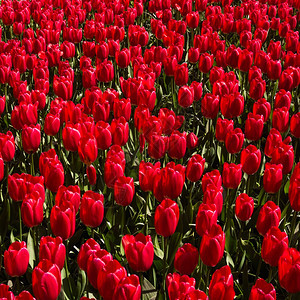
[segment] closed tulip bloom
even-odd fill
[[[220,215],[222,211],[223,205],[223,187],[221,186],[217,186],[213,184],[209,184],[206,186],[206,190],[205,188],[203,198],[203,203],[208,204],[215,204],[216,206],[217,214]]]
[[[282,71],[282,67],[281,62],[280,60],[275,60],[269,59],[267,63],[267,75],[269,79],[274,80],[278,80],[280,77]]]
[[[191,292],[195,290],[195,284],[196,282],[194,278],[187,275],[181,275],[177,273],[173,273],[172,275],[171,273],[167,275],[166,280],[166,286],[168,293],[169,299],[171,300],[182,299],[180,298],[185,299],[185,296],[189,294]]]
[[[298,249],[293,248],[289,248],[284,251],[284,252],[282,256],[280,257],[278,265],[278,273],[279,281],[280,285],[290,293],[296,293],[300,292],[300,252],[296,250]]]
[[[118,300],[123,300],[127,299],[138,300],[141,298],[141,288],[139,280],[139,277],[134,274],[123,278],[119,283],[116,289],[114,294],[113,299]]]
[[[156,134],[152,134],[148,143],[148,153],[151,158],[158,159],[162,158],[165,154],[168,148],[169,138],[169,137]]]
[[[214,272],[211,279],[209,286],[209,298],[212,300],[233,300],[235,296],[234,287],[233,275],[232,275],[230,267],[227,265],[219,269]]]
[[[280,108],[274,109],[273,114],[272,123],[272,127],[276,129],[281,133],[285,132],[288,130],[289,122],[289,112],[287,108],[285,107]]]
[[[111,123],[112,143],[118,145],[123,146],[127,143],[129,135],[129,127],[128,123],[124,117],[120,117],[119,119],[113,119]]]
[[[289,91],[285,91],[283,88],[276,93],[274,105],[275,109],[278,108],[286,107],[289,111],[291,105],[292,97],[291,93]]]
[[[143,191],[148,192],[153,190],[153,181],[156,173],[160,168],[160,162],[155,163],[154,165],[149,162],[147,163],[143,161],[141,161],[139,167],[139,181],[140,187]]]
[[[92,163],[96,160],[98,154],[97,143],[95,138],[92,134],[89,134],[82,136],[79,141],[78,148],[78,153],[81,160],[83,162],[89,166]]]
[[[199,68],[200,72],[204,73],[208,73],[212,67],[213,65],[214,60],[214,56],[207,53],[203,53],[200,55],[199,62]]]
[[[239,92],[235,92],[235,93],[225,95],[221,97],[220,106],[221,112],[224,117],[228,119],[232,119],[232,118],[240,116],[243,113],[244,109],[244,98]]]
[[[26,243],[24,242],[25,241],[21,242],[15,241],[17,242],[12,243],[9,247],[4,253],[4,264],[5,270],[8,275],[12,277],[22,276],[27,270],[28,265],[29,261],[29,252],[26,247]]]
[[[198,263],[199,258],[199,254],[198,249],[189,243],[185,243],[184,245],[179,248],[178,249],[175,255],[174,264],[175,269],[181,273],[182,274],[190,275],[194,270],[196,267]]]
[[[272,154],[276,147],[280,146],[279,145],[282,141],[282,137],[280,133],[277,129],[273,128],[272,128],[269,133],[267,137],[264,151],[265,155],[269,157],[272,157]]]
[[[67,123],[65,127],[63,128],[62,133],[63,143],[66,150],[76,152],[74,151],[78,151],[78,146],[81,135],[79,128],[75,125],[70,123]]]
[[[244,72],[248,72],[253,62],[253,53],[250,51],[246,49],[242,50],[241,51],[238,60],[238,66],[239,70],[243,71]]]
[[[22,130],[22,144],[23,148],[26,153],[31,154],[37,151],[39,147],[41,138],[41,134],[40,129],[41,128],[40,124],[36,124],[38,125],[29,125],[31,126],[24,125],[23,129]]]
[[[255,141],[259,140],[261,138],[263,130],[264,122],[263,116],[259,115],[254,115],[254,114],[250,112],[247,117],[245,124],[245,136],[248,140]]]
[[[66,249],[65,246],[62,241],[61,237],[58,237],[54,238],[50,236],[42,236],[41,241],[40,239],[39,256],[39,260],[47,259],[58,266],[61,271],[63,267],[65,262]]]
[[[124,175],[124,173],[125,165],[123,168],[122,163],[122,161],[116,156],[117,157],[112,157],[106,160],[104,167],[104,179],[105,183],[109,188],[113,188],[116,180],[120,177]]]
[[[27,194],[21,206],[21,214],[23,223],[28,227],[33,227],[38,225],[42,223],[43,219],[43,208],[44,200],[39,193],[35,191],[29,194]]]
[[[265,169],[263,178],[263,182],[264,188],[267,193],[277,193],[279,190],[282,182],[283,174],[283,168],[282,164],[272,164],[267,162],[265,165]]]
[[[62,165],[60,161],[51,160],[45,169],[45,173],[43,175],[45,179],[45,184],[48,189],[53,192],[57,192],[58,188],[64,183],[64,170]]]
[[[175,232],[179,219],[179,215],[180,215],[178,206],[176,202],[170,199],[164,199],[156,209],[154,219],[155,229],[157,233],[157,234],[161,235],[165,237],[171,236]]]
[[[264,237],[261,250],[261,256],[263,260],[267,263],[272,266],[278,266],[278,263],[279,259],[283,253],[288,247],[288,237],[286,233],[281,231],[278,227],[274,226],[269,229]]]
[[[127,273],[125,268],[121,266],[119,262],[117,260],[113,260],[108,262],[99,273],[97,280],[97,284],[99,293],[105,300],[112,300],[115,292],[120,281],[125,277],[127,277]]]
[[[180,133],[180,132],[176,130],[174,131],[173,131],[169,138],[168,151],[169,156],[174,159],[180,159],[184,157],[186,150],[186,132]]]
[[[242,164],[239,164],[237,165],[233,163],[228,164],[226,161],[223,166],[223,170],[222,177],[224,187],[228,188],[229,189],[235,189],[239,186],[242,176]]]
[[[212,267],[216,266],[223,256],[225,245],[225,235],[220,225],[214,224],[213,224],[209,232],[203,236],[201,241],[200,248],[200,257],[204,264]]]
[[[116,98],[114,102],[113,107],[114,116],[115,118],[119,118],[123,116],[126,120],[127,121],[129,121],[131,114],[131,102],[130,98],[124,98],[120,99]]]
[[[300,138],[300,112],[297,113],[292,115],[290,122],[290,131],[292,135],[296,138]]]
[[[104,214],[104,196],[101,194],[91,191],[86,191],[82,197],[80,211],[80,218],[83,223],[87,226],[92,227],[98,227],[102,222]]]
[[[243,149],[241,153],[241,157],[242,171],[249,175],[252,175],[256,173],[260,165],[261,161],[261,151],[254,146],[254,145],[250,145]]]
[[[249,94],[252,99],[257,100],[263,98],[264,92],[265,94],[266,87],[266,83],[263,79],[259,78],[254,78],[250,83],[250,87]]]
[[[27,291],[22,291],[17,297],[16,295],[16,300],[35,300],[35,298]]]
[[[73,235],[75,231],[75,210],[73,205],[69,202],[64,202],[66,203],[63,203],[59,206],[56,205],[52,208],[50,216],[50,223],[52,231],[55,236],[59,236],[64,240],[68,239],[73,236]]]
[[[209,300],[208,296],[202,291],[200,290],[192,290],[194,291],[190,291],[185,297],[186,300]]]
[[[290,180],[289,193],[289,198],[290,204],[293,210],[298,211],[300,211],[300,177],[293,179]]]
[[[55,203],[58,207],[59,206],[65,202],[69,202],[72,203],[75,209],[75,212],[77,212],[79,208],[81,199],[80,192],[80,188],[78,185],[70,186],[67,187],[62,185],[59,188],[55,197]]]
[[[97,144],[98,149],[105,150],[106,150],[111,146],[112,142],[112,138],[110,126],[109,124],[103,121],[98,121],[95,126],[95,136]]]
[[[14,137],[11,131],[9,131],[5,134],[6,133],[0,133],[0,150],[2,157],[5,162],[8,162],[12,160],[15,154],[15,142]]]
[[[115,54],[116,61],[117,65],[121,68],[127,68],[130,62],[130,53],[129,49],[125,48],[120,51],[117,51]]]
[[[266,122],[269,118],[271,111],[271,104],[264,98],[262,98],[258,100],[253,104],[253,114],[256,115],[262,115],[263,117],[264,122]]]
[[[241,129],[240,128],[236,128],[226,134],[225,143],[226,148],[229,153],[237,153],[241,150],[244,140],[244,135]]]
[[[140,233],[135,236],[127,234],[128,235],[123,236],[122,240],[122,244],[125,252],[125,255],[130,267],[137,272],[144,272],[150,269],[152,265],[154,256],[154,249],[150,235],[146,236],[144,234]]]
[[[14,300],[16,299],[13,293],[14,292],[9,291],[9,286],[5,284],[0,284],[0,297],[4,299],[10,300]]]
[[[97,180],[97,176],[95,167],[92,165],[91,165],[87,167],[86,170],[87,177],[90,185],[95,185]]]
[[[178,86],[182,86],[187,84],[188,80],[188,68],[186,63],[183,63],[185,64],[175,66],[174,75],[175,84]]]
[[[191,47],[190,49],[189,47],[188,56],[188,61],[193,64],[196,64],[199,60],[200,56],[200,52],[198,48]]]
[[[210,119],[215,119],[217,116],[219,111],[219,107],[220,99],[218,95],[214,95],[210,93],[206,93],[208,94],[205,94],[201,102],[201,112],[204,117]]]
[[[282,172],[285,175],[291,172],[293,166],[294,160],[294,150],[292,145],[288,145],[283,142],[276,147],[272,153],[272,158],[271,163],[274,164],[282,164],[283,167]]]
[[[186,141],[188,150],[189,149],[193,149],[197,147],[198,143],[198,137],[192,132],[190,132],[187,136]]]
[[[113,80],[114,76],[114,68],[112,62],[107,60],[104,60],[104,61],[96,65],[96,74],[98,81],[102,82],[107,83]]]
[[[213,224],[217,224],[217,218],[218,216],[215,204],[209,204],[201,203],[196,217],[196,232],[201,236],[208,233]]]
[[[126,206],[130,204],[132,202],[135,191],[133,179],[134,178],[122,176],[115,181],[114,188],[114,198],[117,204],[121,205],[122,206]]]
[[[60,127],[60,115],[58,114],[54,114],[48,113],[45,118],[44,127],[44,131],[48,136],[52,136],[56,135],[59,131]]]
[[[253,198],[248,196],[246,193],[242,193],[236,198],[235,209],[235,213],[238,219],[242,221],[246,221],[250,219],[254,210],[254,202]]]
[[[77,261],[79,268],[85,271],[86,273],[87,269],[87,263],[90,256],[92,256],[92,253],[97,251],[101,249],[100,246],[94,239],[90,238],[83,244],[82,245],[78,254]]]
[[[189,159],[186,170],[186,175],[189,180],[193,182],[199,181],[204,171],[205,159],[198,154],[195,154]]]
[[[257,221],[256,226],[256,227],[258,231],[261,235],[265,236],[269,229],[273,226],[278,227],[280,221],[281,215],[281,211],[279,207],[272,201],[268,201],[260,210]]]
[[[184,85],[179,88],[178,95],[178,104],[182,107],[186,108],[191,106],[194,100],[194,91],[193,87],[188,86]]]
[[[37,299],[44,300],[56,300],[60,292],[61,288],[61,275],[59,267],[55,264],[51,263],[48,259],[43,259],[34,269],[32,273],[32,280],[33,292]]]
[[[274,287],[271,283],[266,282],[264,279],[260,278],[256,280],[255,284],[252,288],[250,293],[249,300],[262,300],[267,299],[272,300],[276,300],[276,291]]]
[[[234,125],[233,120],[224,119],[218,118],[216,126],[216,139],[221,142],[224,142],[226,138],[227,133],[232,130],[234,129]]]
[[[100,272],[108,262],[112,261],[113,259],[112,255],[110,253],[103,249],[99,249],[98,251],[92,252],[88,258],[86,266],[86,270],[89,281],[95,289],[99,286],[98,285],[97,279]]]

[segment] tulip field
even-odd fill
[[[2,0],[0,6],[0,287],[0,299],[15,300],[151,300],[215,300],[248,299],[253,300],[300,299],[300,57],[300,0],[9,0]]]

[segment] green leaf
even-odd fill
[[[27,237],[27,248],[29,252],[29,264],[33,270],[34,266],[34,262],[38,260],[36,259],[35,255],[34,246],[34,241],[31,235],[31,231],[29,231]]]
[[[76,295],[77,295],[76,299],[79,299],[82,295],[85,289],[85,288],[87,281],[86,274],[83,270],[79,269],[77,281],[76,291]]]
[[[146,294],[143,294],[143,298],[144,300],[148,300],[155,299],[157,295],[157,291],[153,292],[155,291],[149,293],[146,291],[150,291],[155,290],[155,288],[145,277],[144,279],[142,288],[142,292]]]

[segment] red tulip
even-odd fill
[[[47,259],[48,260],[59,267],[61,271],[63,267],[65,262],[66,249],[65,246],[62,241],[61,237],[59,237],[59,236],[55,238],[48,236],[42,236],[41,240],[40,241],[39,256],[39,260]]]
[[[203,235],[200,246],[200,257],[204,264],[208,266],[212,266],[214,267],[220,261],[222,257],[224,252],[225,242],[225,235],[220,226],[221,225],[213,224],[211,228],[208,232],[208,233]]]
[[[33,292],[37,299],[44,300],[56,300],[60,292],[61,288],[61,275],[58,265],[51,263],[49,260],[45,259],[40,261],[38,265],[34,269],[32,273],[32,280]]]
[[[92,253],[97,251],[101,249],[100,246],[94,239],[90,238],[83,244],[82,245],[78,254],[77,261],[79,268],[85,271],[87,271],[87,263],[90,256],[92,256]]]
[[[154,249],[150,235],[146,236],[140,233],[135,236],[127,234],[128,235],[123,236],[122,240],[122,244],[125,252],[126,258],[130,266],[134,271],[139,272],[144,272],[150,269],[152,265],[154,256]]]
[[[261,256],[263,260],[267,263],[272,266],[278,266],[278,263],[279,259],[283,253],[288,247],[288,237],[286,233],[285,232],[281,232],[279,228],[274,226],[269,229],[264,237],[261,250]]]
[[[189,159],[186,170],[186,175],[189,180],[193,182],[199,181],[204,171],[205,159],[198,154],[195,154]]]
[[[160,162],[155,163],[155,165],[150,164],[152,163],[147,163],[143,161],[141,161],[139,167],[139,181],[140,187],[143,191],[148,192],[153,190],[153,182],[155,175],[160,168]]]
[[[279,207],[272,201],[268,201],[260,210],[257,221],[256,226],[256,227],[258,231],[261,235],[265,236],[269,229],[273,226],[278,227],[280,221],[281,215],[281,211]]]
[[[283,254],[280,258],[278,264],[278,274],[280,285],[284,288],[290,293],[296,293],[300,292],[300,267],[299,269],[300,263],[300,252],[298,251],[294,248],[289,248],[285,250]]]
[[[75,210],[73,205],[69,202],[65,202],[58,206],[56,205],[52,208],[50,216],[50,223],[52,231],[55,236],[59,236],[64,240],[68,239],[73,236],[73,235],[75,231]]]
[[[223,171],[222,176],[224,188],[225,187],[229,189],[235,189],[239,186],[242,176],[242,165],[240,164],[237,165],[232,163],[228,164],[226,161],[223,166]]]
[[[175,232],[179,219],[179,210],[178,206],[176,202],[169,199],[164,199],[156,209],[154,219],[155,229],[157,233],[157,234],[161,235],[165,237],[171,236]]]
[[[92,227],[99,227],[102,222],[104,214],[104,196],[101,194],[91,191],[86,191],[82,197],[80,211],[80,218],[83,223],[87,226]]]
[[[279,191],[281,184],[282,180],[283,172],[282,173],[283,168],[282,164],[272,164],[267,162],[265,165],[265,169],[263,178],[263,182],[264,188],[267,193],[275,193]]]
[[[169,299],[172,300],[180,299],[184,299],[186,295],[195,290],[195,279],[186,275],[179,275],[178,273],[174,273],[172,274],[168,274],[166,280],[166,286],[168,293]]]
[[[179,248],[178,249],[175,255],[174,264],[175,269],[181,273],[182,274],[190,275],[194,270],[196,267],[198,263],[199,257],[199,253],[196,247],[188,243],[185,243],[184,245]]]
[[[23,148],[26,153],[31,154],[37,151],[40,145],[41,138],[41,134],[40,130],[41,128],[40,124],[36,124],[38,125],[29,125],[31,126],[24,125],[23,129],[22,130],[22,144]]]
[[[233,300],[235,296],[234,287],[234,283],[232,274],[229,266],[227,265],[219,269],[214,272],[211,279],[209,287],[209,298],[212,300]]]
[[[241,150],[244,140],[244,135],[241,129],[240,128],[236,128],[226,134],[225,143],[226,148],[229,153],[237,153]]]
[[[135,300],[139,300],[141,297],[141,288],[139,280],[139,277],[136,275],[131,275],[127,277],[124,277],[119,283],[114,294],[113,299],[117,300],[130,299]]]
[[[255,284],[252,288],[251,291],[249,298],[249,300],[262,300],[267,299],[272,300],[276,300],[276,292],[274,287],[271,283],[267,283],[264,279],[260,278],[258,279],[257,279]]]
[[[4,264],[5,270],[8,275],[12,277],[15,277],[23,275],[27,270],[28,265],[29,261],[29,252],[26,247],[26,243],[24,242],[25,241],[21,242],[15,241],[17,242],[12,243],[9,247],[4,253]]]
[[[236,198],[235,213],[238,219],[242,221],[246,221],[250,219],[254,210],[254,202],[253,198],[249,197],[246,193],[242,193]]]
[[[257,149],[254,145],[250,145],[246,147],[246,148],[242,150],[241,154],[241,158],[242,170],[249,175],[252,175],[256,173],[257,172],[261,162],[261,153],[259,149]]]
[[[122,206],[126,206],[130,204],[132,202],[135,191],[133,179],[134,178],[122,176],[118,177],[114,184],[114,198],[117,204],[121,205]]]

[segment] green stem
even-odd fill
[[[34,153],[32,153],[31,156],[31,175],[34,176]]]
[[[262,262],[262,257],[260,256],[257,270],[256,274],[255,281],[257,280],[260,273]]]

